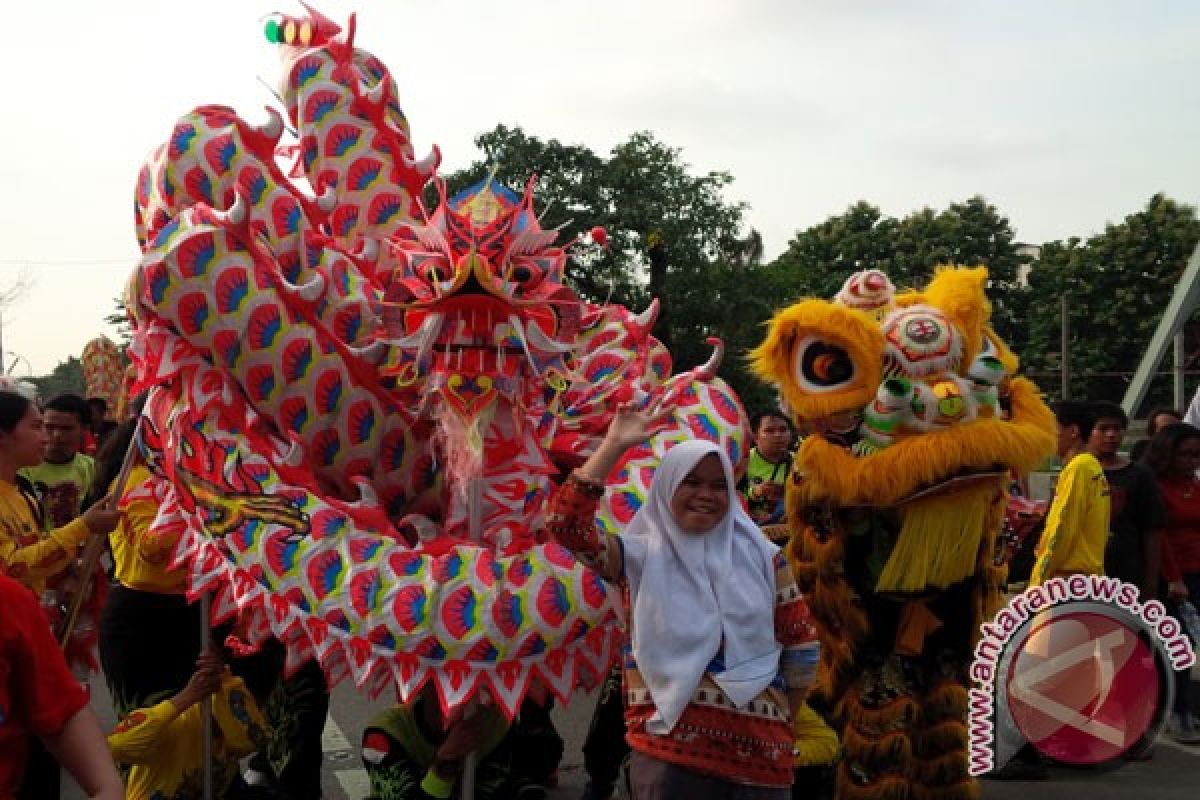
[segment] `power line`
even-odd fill
[[[5,265],[52,266],[67,265],[87,265],[134,264],[139,260],[136,256],[116,259],[60,259],[56,260],[40,259],[0,259],[0,264]]]

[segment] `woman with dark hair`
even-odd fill
[[[158,511],[152,474],[140,463],[131,469],[117,504],[123,513],[120,523],[110,536],[115,576],[100,622],[100,659],[116,713],[122,717],[136,709],[149,707],[181,691],[191,678],[201,646],[199,605],[190,606],[185,595],[185,573],[169,567],[179,536],[149,531]],[[136,417],[122,422],[109,436],[97,457],[97,491],[113,491],[136,427]]]
[[[31,486],[17,471],[40,464],[48,441],[40,410],[28,397],[13,391],[0,390],[0,571],[30,589],[41,599],[46,581],[68,569],[76,560],[80,547],[89,536],[107,533],[117,523],[118,513],[105,502],[95,504],[69,523],[42,535],[44,512]],[[43,748],[34,746],[29,752],[24,782],[18,796],[33,798],[57,797],[59,792],[59,767]],[[45,611],[57,612],[59,604],[55,603]]]
[[[0,390],[0,570],[40,594],[46,579],[63,571],[72,563],[80,546],[90,535],[106,533],[115,526],[119,514],[102,504],[96,504],[65,526],[52,530],[43,538],[39,533],[42,527],[43,512],[30,485],[16,474],[20,468],[41,464],[47,439],[42,423],[42,413],[30,399],[15,392]]]
[[[1179,619],[1179,609],[1185,601],[1200,602],[1200,481],[1196,473],[1200,466],[1200,430],[1188,424],[1178,423],[1168,425],[1157,432],[1147,447],[1144,461],[1156,475],[1167,512],[1167,522],[1164,528],[1162,572],[1167,582],[1167,597],[1171,612]],[[1200,726],[1190,713],[1190,671],[1177,672],[1175,703],[1172,716],[1172,734],[1178,741],[1189,744],[1200,744]]]
[[[1183,422],[1183,415],[1178,410],[1168,407],[1156,407],[1149,412],[1146,417],[1146,425],[1145,438],[1136,441],[1131,448],[1130,461],[1141,461],[1150,440],[1160,430],[1168,425]]]

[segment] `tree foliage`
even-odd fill
[[[1021,269],[1030,260],[1020,253],[1009,221],[981,196],[975,196],[940,211],[925,208],[902,219],[884,216],[879,209],[863,200],[823,222],[797,233],[784,253],[768,266],[772,285],[780,287],[782,304],[804,296],[832,297],[852,273],[869,268],[882,269],[899,288],[919,287],[928,282],[936,267],[943,265],[988,266],[990,282],[989,295],[993,305],[993,327],[1019,351],[1023,347],[1028,296],[1019,281]]]
[[[37,388],[39,396],[44,399],[48,399],[65,392],[71,392],[82,396],[85,391],[85,386],[82,363],[76,356],[70,356],[64,361],[59,363],[52,372],[44,376],[29,378]]]
[[[1194,249],[1200,241],[1200,222],[1194,209],[1156,193],[1144,208],[1085,241],[1075,237],[1045,244],[1029,276],[1034,296],[1055,299],[1033,305],[1029,315],[1029,345],[1025,354],[1027,364],[1034,370],[1058,370],[1061,363],[1061,297],[1066,295],[1070,325],[1071,396],[1081,399],[1120,401]],[[1194,315],[1185,332],[1190,362],[1200,348],[1200,328]],[[1150,402],[1163,402],[1169,395],[1169,379],[1163,378],[1152,387]],[[1056,384],[1044,387],[1056,393],[1060,389]]]

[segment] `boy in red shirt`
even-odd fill
[[[29,735],[42,737],[47,747],[75,778],[92,800],[121,800],[124,791],[98,723],[88,704],[88,695],[71,674],[31,591],[6,576],[0,575],[0,800],[13,799],[26,761]]]

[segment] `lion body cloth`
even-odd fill
[[[756,373],[778,387],[782,401],[804,435],[787,487],[789,554],[817,622],[822,648],[817,695],[840,730],[844,752],[836,777],[840,800],[955,800],[979,796],[979,784],[968,774],[967,673],[980,623],[1000,609],[1005,568],[999,536],[1011,473],[1032,470],[1053,450],[1056,422],[1033,383],[1016,376],[1017,358],[989,326],[986,268],[940,268],[924,290],[897,292],[884,274],[874,269],[851,276],[834,300],[805,299],[776,313],[752,357]]]

